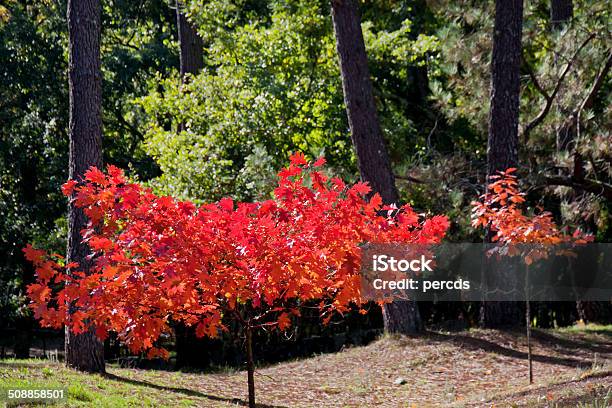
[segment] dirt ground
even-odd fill
[[[594,329],[536,330],[533,338],[534,384],[528,385],[525,335],[521,332],[503,332],[488,330],[475,330],[456,333],[432,332],[416,337],[386,336],[366,346],[349,348],[338,353],[328,354],[258,368],[255,377],[258,403],[263,407],[494,407],[530,406],[553,407],[571,406],[598,407],[612,406],[612,331],[610,326]],[[29,367],[19,367],[19,360],[0,363],[0,387],[3,383],[53,380],[81,390],[65,402],[67,406],[87,405],[112,406],[129,401],[125,405],[226,407],[246,405],[246,372],[228,369],[207,373],[125,369],[109,366],[107,377],[78,374],[59,365],[32,360]]]

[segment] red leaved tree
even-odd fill
[[[324,159],[309,164],[301,153],[291,156],[291,164],[280,172],[274,199],[255,203],[234,203],[230,197],[198,208],[192,203],[158,196],[137,184],[129,183],[121,170],[109,165],[106,174],[95,168],[90,169],[81,183],[71,179],[62,189],[91,220],[82,234],[91,249],[94,266],[88,275],[78,272],[78,265],[63,265],[60,257],[29,247],[25,249],[26,257],[36,265],[37,281],[28,288],[32,309],[43,326],[59,327],[65,324],[76,334],[92,325],[102,340],[112,331],[134,352],[147,352],[149,357],[167,357],[167,352],[158,345],[159,336],[170,332],[172,323],[177,322],[194,327],[198,336],[214,337],[227,328],[227,321],[234,321],[245,333],[250,407],[255,404],[252,334],[257,329],[287,330],[305,302],[317,302],[325,322],[335,313],[343,313],[354,305],[360,307],[360,244],[368,242],[438,243],[448,228],[447,218],[439,215],[423,220],[408,205],[401,208],[383,207],[380,196],[365,198],[371,189],[363,182],[350,187],[338,178],[329,178],[320,171]],[[77,311],[69,315],[70,303]]]
[[[548,257],[554,245],[567,244],[582,244],[593,240],[592,236],[584,233],[577,229],[571,236],[557,226],[551,213],[540,209],[538,213],[532,215],[526,214],[523,208],[524,199],[524,193],[520,191],[515,173],[516,168],[510,168],[505,171],[500,171],[499,174],[491,177],[494,181],[488,186],[487,192],[480,197],[480,201],[472,202],[472,226],[488,229],[493,233],[492,242],[496,242],[501,246],[507,247],[505,253],[511,256],[520,256],[527,267],[526,280],[526,288],[528,288],[528,275],[529,267],[534,261]],[[533,378],[531,344],[531,327],[530,304],[527,296],[526,303],[526,322],[529,374],[529,382],[533,384]],[[517,247],[516,244],[539,244],[532,247]]]

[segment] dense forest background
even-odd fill
[[[102,2],[101,46],[103,161],[128,169],[131,177],[152,186],[157,192],[202,203],[230,196],[240,200],[257,200],[271,196],[276,172],[285,164],[291,152],[302,151],[311,157],[326,156],[331,171],[355,182],[359,177],[357,159],[351,141],[329,2],[297,0],[196,0],[183,2],[108,0]],[[456,242],[482,242],[482,234],[470,228],[470,203],[485,190],[487,171],[487,142],[490,130],[491,62],[495,3],[491,1],[416,0],[412,1],[376,0],[358,3],[376,107],[400,197],[420,212],[448,215],[452,220],[449,240]],[[609,1],[603,0],[529,0],[524,5],[521,44],[518,164],[520,178],[528,193],[528,210],[542,207],[552,211],[560,224],[593,232],[598,242],[608,242],[612,236],[610,207],[612,196],[612,139],[610,135],[610,69],[612,61]],[[35,324],[27,307],[23,289],[33,278],[33,271],[20,250],[29,242],[63,254],[68,233],[67,208],[59,187],[68,179],[68,46],[67,1],[34,1],[2,0],[0,12],[0,329],[10,333],[26,354]],[[474,305],[420,305],[424,321],[431,325],[461,317],[466,325],[478,324]],[[580,318],[574,305],[560,304],[535,311],[541,325],[567,324]],[[377,328],[382,324],[379,316],[370,316],[349,324]]]

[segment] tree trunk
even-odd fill
[[[551,0],[550,19],[551,17],[551,27],[553,31],[561,30],[569,21],[573,15],[573,0]],[[571,120],[557,130],[556,141],[558,152],[569,151],[576,137],[576,128]],[[574,153],[574,167],[571,174],[580,177],[582,173],[582,158]],[[576,308],[579,318],[584,321],[584,308],[581,301],[576,301]],[[559,100],[556,100],[557,108],[562,109]],[[563,170],[559,169],[560,176],[563,176]],[[557,55],[555,55],[555,65],[557,62]],[[572,195],[575,197],[575,191]]]
[[[526,266],[525,278],[526,308],[525,319],[526,317],[526,333],[528,353],[528,370],[529,384],[533,384],[533,367],[532,358],[531,335],[531,318],[530,297],[529,274],[529,266]]]
[[[15,325],[16,330],[15,331],[13,351],[16,359],[26,359],[30,358],[30,351],[32,340],[32,319],[28,316],[17,318]]]
[[[374,191],[381,195],[385,203],[397,203],[399,198],[394,179],[387,150],[380,125],[378,120],[359,15],[356,0],[332,0],[332,14],[343,87],[344,97],[352,141],[356,151],[359,170],[363,180],[368,182]]]
[[[254,362],[252,346],[252,331],[251,327],[246,327],[246,343],[247,365],[248,394],[249,404],[249,408],[256,408],[255,397],[254,371]]]
[[[385,331],[389,333],[395,333],[412,334],[417,333],[423,330],[423,326],[418,307],[418,304],[414,301],[394,301],[396,302],[385,304],[383,307],[383,319]]]
[[[198,73],[203,67],[203,45],[202,40],[192,25],[191,25],[182,11],[184,3],[180,0],[176,0],[176,6],[177,22],[180,58],[180,71],[181,77],[185,82],[186,73],[194,74]]]
[[[496,8],[491,67],[491,102],[489,118],[489,128],[487,158],[488,162],[487,172],[488,176],[495,175],[498,171],[517,166],[518,160],[518,134],[519,112],[521,47],[523,0],[496,0]]]
[[[377,115],[370,75],[358,8],[357,0],[331,0],[333,25],[336,37],[336,44],[342,80],[344,97],[352,142],[355,148],[361,179],[368,182],[374,192],[379,192],[385,204],[399,203],[399,196],[389,157]],[[416,302],[397,302],[384,306],[383,314],[386,331],[409,334],[419,331],[422,325]]]
[[[518,138],[520,79],[521,43],[523,12],[523,0],[497,0],[496,5],[491,66],[491,87],[488,142],[487,155],[487,168],[488,182],[491,176],[518,164]],[[496,327],[518,325],[520,321],[520,306],[515,302],[495,302],[491,301],[483,303],[480,316],[481,324],[486,327]],[[513,280],[517,276],[508,276]]]
[[[533,371],[532,358],[531,335],[531,322],[530,303],[528,299],[526,302],[526,331],[527,337],[528,359],[528,370],[529,384],[533,384]]]
[[[551,22],[551,26],[554,30],[558,30],[562,28],[573,16],[573,0],[551,0],[551,7],[550,12]]]
[[[180,73],[182,83],[186,83],[188,79],[187,74],[196,74],[200,72],[203,67],[203,43],[201,38],[195,29],[190,23],[183,12],[183,1],[175,0],[178,38],[179,43]],[[196,339],[195,330],[186,326],[181,322],[177,322],[174,328],[176,341],[176,369],[190,365],[196,366],[197,362],[192,361],[196,354],[199,354],[198,346],[203,342]],[[178,132],[185,130],[185,123],[179,123],[177,128]]]
[[[69,76],[70,106],[69,134],[70,140],[69,167],[69,178],[79,180],[90,166],[102,167],[101,75],[100,67],[101,9],[99,0],[68,0],[68,19],[70,47]],[[83,371],[104,373],[105,369],[103,344],[95,335],[92,328],[84,334],[74,335],[67,327],[65,341],[66,364]],[[80,264],[79,270],[87,273],[92,263],[87,257],[90,251],[88,245],[82,242],[80,231],[86,227],[87,219],[84,213],[71,202],[69,206],[69,230],[67,252],[67,261]]]

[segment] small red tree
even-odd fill
[[[551,213],[540,209],[539,213],[531,215],[525,213],[522,205],[525,201],[524,194],[520,191],[515,173],[516,168],[510,168],[505,171],[491,177],[494,181],[488,186],[487,192],[480,197],[480,201],[472,202],[472,226],[487,229],[494,233],[492,240],[507,249],[504,253],[510,256],[520,255],[527,267],[526,280],[526,288],[528,288],[528,275],[529,267],[534,261],[548,257],[553,245],[566,244],[581,244],[594,240],[591,235],[585,234],[578,229],[571,235],[557,226]],[[529,374],[529,382],[533,384],[533,377],[531,347],[531,327],[530,304],[527,296],[526,303],[526,322]],[[522,251],[514,244],[541,244]]]
[[[43,326],[58,327],[65,324],[77,334],[92,325],[102,340],[112,330],[134,352],[146,351],[149,357],[167,357],[167,352],[157,345],[158,338],[171,330],[171,322],[179,322],[195,327],[196,335],[214,337],[227,328],[225,322],[232,319],[245,333],[250,407],[255,404],[252,332],[260,328],[286,330],[300,313],[300,306],[305,302],[319,301],[320,312],[326,322],[334,312],[344,313],[353,305],[360,306],[360,243],[369,242],[437,243],[444,237],[449,222],[442,215],[423,220],[408,205],[400,208],[382,207],[380,195],[365,198],[371,189],[363,182],[348,188],[342,180],[325,176],[318,168],[324,164],[323,158],[310,165],[300,153],[291,156],[291,164],[280,172],[274,199],[256,203],[234,203],[230,197],[198,208],[192,203],[158,196],[137,184],[129,183],[121,170],[109,165],[106,174],[95,168],[88,170],[82,183],[72,180],[64,185],[63,190],[91,220],[82,235],[91,248],[95,266],[89,276],[78,272],[78,264],[63,265],[60,258],[28,246],[24,251],[36,267],[37,281],[28,288],[32,309]],[[77,311],[68,315],[68,304],[73,304]]]

